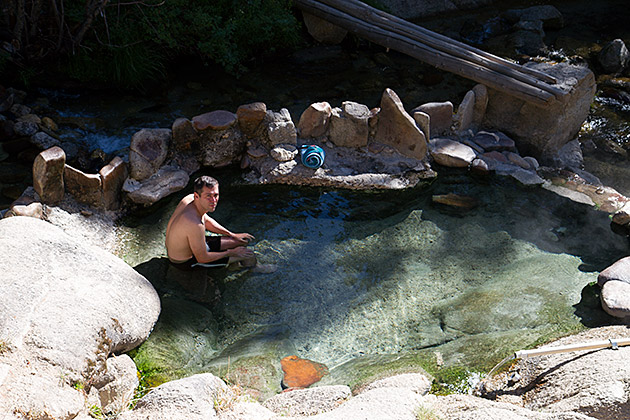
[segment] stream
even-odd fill
[[[514,180],[495,176],[477,178],[462,170],[438,169],[439,175],[433,183],[402,191],[363,192],[275,185],[245,186],[236,167],[198,172],[216,177],[221,183],[221,200],[213,217],[232,231],[252,233],[256,238],[253,248],[262,262],[278,264],[278,270],[270,275],[224,269],[213,271],[209,285],[182,285],[170,274],[163,244],[166,224],[179,199],[192,191],[192,186],[120,222],[121,257],[153,283],[162,298],[163,312],[149,340],[133,353],[136,363],[153,384],[206,370],[253,388],[266,397],[280,391],[279,359],[292,354],[328,365],[330,372],[320,384],[355,383],[378,372],[420,367],[435,371],[444,366],[462,366],[471,371],[487,371],[509,353],[588,328],[617,322],[601,310],[596,281],[599,272],[628,253],[628,238],[611,232],[609,215],[582,204],[574,203],[541,188],[523,186]],[[123,97],[106,93],[77,94],[66,91],[40,90],[67,123],[63,139],[111,154],[126,154],[131,135],[143,127],[170,127],[175,118],[192,116],[218,109],[236,110],[239,105],[263,100],[274,111],[286,106],[295,121],[310,102],[327,101],[337,107],[346,99],[376,107],[385,88],[392,87],[408,110],[424,102],[449,100],[457,105],[474,83],[431,68],[408,57],[354,40],[355,47],[314,47],[280,59],[238,78],[220,73],[196,73],[183,70],[164,91],[150,97]],[[611,151],[611,142],[623,149],[630,140],[630,106],[599,93],[579,139],[596,147],[585,148],[585,169],[625,195],[630,195],[627,157]],[[589,17],[587,2],[556,2],[568,25],[547,35],[553,46],[587,48],[594,42],[625,36],[598,30],[605,18]],[[492,9],[454,15],[445,30],[446,19],[428,19],[423,25],[448,34],[458,22],[489,19]],[[452,193],[474,197],[479,205],[467,212],[432,203],[432,195]],[[606,2],[612,11],[624,2]]]

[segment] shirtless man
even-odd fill
[[[215,211],[219,198],[219,186],[217,180],[209,176],[201,176],[194,181],[194,193],[186,196],[180,201],[168,223],[166,233],[166,245],[168,258],[173,265],[183,270],[191,270],[198,267],[224,267],[232,263],[239,262],[244,267],[256,267],[256,258],[254,252],[245,246],[255,237],[248,233],[233,233],[222,226],[206,213]],[[206,236],[206,230],[222,236]],[[263,271],[269,271],[260,266]]]

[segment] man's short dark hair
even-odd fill
[[[204,187],[212,188],[220,183],[214,178],[210,176],[205,175],[197,178],[194,182],[194,192],[201,194],[202,191]]]

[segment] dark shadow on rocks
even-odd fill
[[[487,399],[494,400],[503,395],[512,395],[521,396],[532,390],[537,386],[545,382],[545,377],[550,374],[566,365],[571,363],[597,351],[596,349],[592,351],[577,355],[572,358],[562,362],[541,373],[527,382],[517,387],[511,388],[495,389],[486,391],[485,389],[481,389],[480,396]],[[535,362],[527,361],[528,364]],[[507,387],[510,386],[508,381]]]
[[[163,257],[155,257],[150,260],[142,263],[133,268],[149,280],[160,296],[175,296],[200,303],[214,305],[219,301],[221,294],[220,286],[222,283],[218,280],[224,277],[223,270],[216,270],[216,274],[203,269],[188,271],[184,271],[172,266],[167,258]]]

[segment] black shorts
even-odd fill
[[[185,262],[177,263],[171,262],[172,265],[179,269],[186,271],[190,271],[195,269],[214,268],[223,268],[227,266],[229,262],[229,257],[225,257],[208,263],[199,263],[194,256]],[[208,252],[221,252],[221,236],[206,236],[206,245]]]

